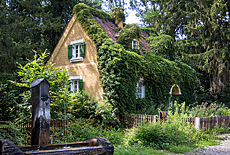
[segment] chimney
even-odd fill
[[[123,28],[123,21],[125,21],[124,9],[120,7],[115,7],[117,8],[112,9],[112,17],[114,18],[115,22],[115,23],[118,27]]]

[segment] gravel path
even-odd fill
[[[195,153],[192,153],[181,154],[173,153],[169,153],[169,155],[230,155],[230,134],[224,134],[219,137],[226,138],[225,140],[220,141],[220,145],[214,146],[210,146],[206,147],[203,149],[199,148],[195,150],[199,151]]]
[[[229,134],[225,134],[220,136],[225,138],[227,139],[222,141],[221,140],[220,145],[214,146],[209,146],[204,148],[204,150],[198,149],[199,152],[194,154],[190,154],[193,155],[230,155],[230,136]]]

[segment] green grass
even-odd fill
[[[159,151],[159,152],[156,150],[151,148],[147,148],[143,147],[145,148],[133,147],[121,147],[117,146],[119,147],[115,147],[114,151],[114,155],[169,155],[165,152],[163,152]]]

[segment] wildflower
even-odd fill
[[[160,106],[164,107],[166,105],[162,104]]]

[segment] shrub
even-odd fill
[[[190,134],[193,132],[197,132],[191,128],[190,130],[192,132],[187,132],[182,127],[182,126],[177,123],[172,123],[166,122],[168,123],[158,123],[147,125],[142,126],[137,129],[135,139],[137,139],[141,141],[145,146],[150,146],[155,148],[156,149],[165,149],[169,148],[169,146],[173,145],[173,146],[185,144],[190,145],[196,142],[195,139],[192,138]]]
[[[93,96],[89,96],[91,95],[85,92],[83,90],[80,94],[76,95],[76,102],[74,104],[72,114],[77,118],[89,118],[93,115],[94,115],[97,105],[97,102]]]
[[[58,132],[53,133],[54,140],[54,144],[55,143],[74,142],[83,141],[87,140],[91,138],[97,137],[101,137],[105,138],[110,141],[113,145],[118,145],[122,143],[123,136],[123,132],[119,129],[117,130],[113,128],[102,128],[99,124],[95,123],[95,120],[93,119],[87,119],[79,118],[67,125],[66,128]],[[65,138],[65,133],[67,133],[66,137]]]

